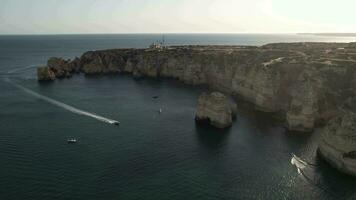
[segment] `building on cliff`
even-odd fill
[[[162,39],[163,40],[154,42],[148,47],[151,49],[164,49],[165,47],[165,38],[163,34]]]
[[[163,47],[161,43],[159,42],[155,42],[153,43],[148,47],[151,49],[163,49]]]

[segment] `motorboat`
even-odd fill
[[[113,121],[112,124],[118,126],[119,126],[120,122],[116,121]]]
[[[307,162],[303,160],[299,157],[292,153],[291,156],[292,154],[292,159],[293,159],[301,164],[305,166],[309,165],[308,164]]]
[[[73,139],[69,139],[67,140],[68,144],[70,144],[77,143],[77,139],[71,138]]]

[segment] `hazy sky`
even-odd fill
[[[51,34],[74,33],[178,33],[184,32],[207,33],[278,33],[301,32],[356,32],[356,0],[0,0],[0,34]]]

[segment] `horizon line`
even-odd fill
[[[0,36],[49,36],[54,35],[52,36],[59,35],[130,35],[128,34],[137,35],[148,35],[153,34],[151,35],[173,34],[171,35],[178,34],[207,34],[205,35],[214,34],[224,34],[228,35],[241,34],[245,34],[266,35],[282,35],[287,34],[308,35],[334,35],[351,36],[356,37],[356,32],[119,32],[117,33],[16,33],[4,34],[0,33]]]

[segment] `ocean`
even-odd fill
[[[230,129],[223,131],[211,128],[195,126],[194,115],[198,96],[205,88],[188,86],[174,80],[165,79],[161,80],[146,79],[135,80],[128,75],[86,76],[76,75],[69,79],[57,80],[53,83],[39,84],[36,79],[36,67],[45,65],[48,58],[54,56],[68,58],[74,58],[89,50],[117,48],[143,48],[162,37],[160,34],[113,34],[109,35],[36,35],[0,36],[0,200],[55,199],[87,200],[94,199],[154,199],[335,199],[356,199],[356,179],[338,172],[316,156],[317,141],[321,130],[315,130],[313,134],[289,132],[279,123],[271,119],[268,115],[256,112],[244,105],[238,105],[239,111],[236,121]],[[355,37],[340,37],[285,34],[276,35],[248,34],[165,34],[165,40],[167,45],[260,45],[276,42],[345,42],[356,41]],[[293,153],[308,163],[301,174],[291,163]],[[67,144],[67,138],[78,138],[77,144]],[[110,120],[120,121],[120,126],[111,125]],[[151,97],[159,96],[158,100]],[[160,115],[158,109],[163,109]]]

